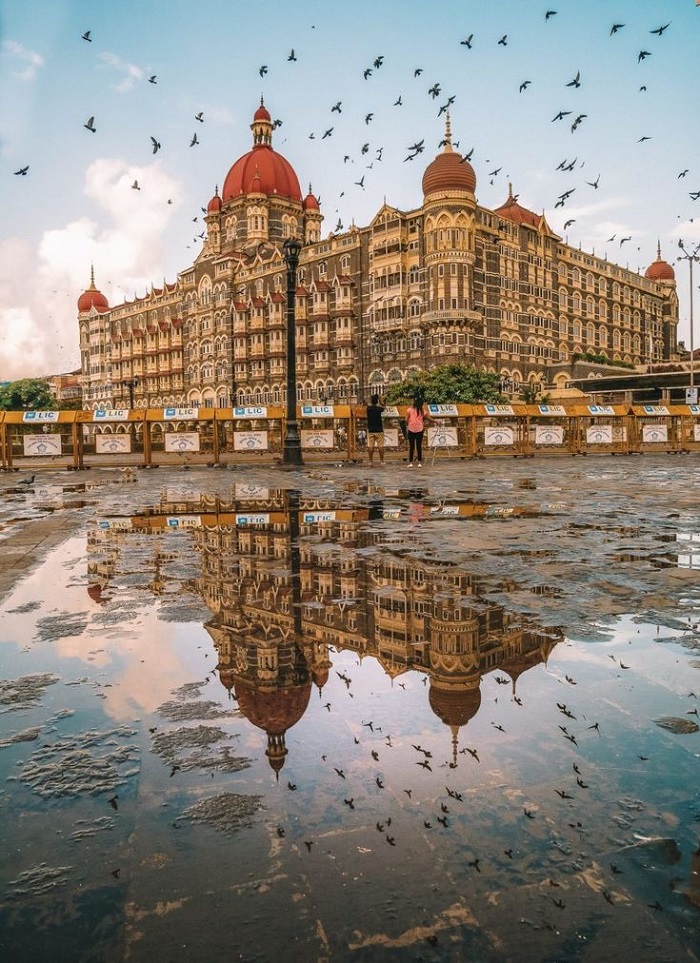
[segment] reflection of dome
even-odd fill
[[[77,305],[79,313],[88,312],[94,307],[100,314],[109,310],[109,305],[106,297],[96,288],[94,278],[94,269],[91,268],[91,280],[90,287],[83,292],[78,299]]]
[[[277,772],[282,768],[287,751],[284,742],[284,733],[302,718],[309,703],[312,686],[311,682],[307,681],[301,685],[271,688],[259,688],[236,681],[234,693],[241,711],[252,724],[266,732],[268,736],[268,747],[266,751],[271,767]]]
[[[92,600],[98,604],[105,604],[105,599],[102,595],[102,586],[99,583],[88,586],[87,593]]]
[[[452,727],[460,727],[467,724],[476,714],[481,704],[480,677],[477,673],[473,681],[466,679],[462,685],[456,686],[443,687],[433,678],[430,685],[429,694],[429,703],[436,716],[446,725]]]
[[[449,115],[446,122],[446,129],[443,152],[437,155],[425,170],[422,181],[423,194],[427,195],[435,192],[448,191],[465,191],[473,194],[476,186],[476,176],[471,164],[453,149],[451,141]]]
[[[666,261],[662,259],[661,255],[660,242],[657,247],[657,260],[648,267],[645,273],[645,278],[657,281],[663,280],[666,281],[675,281],[675,272],[672,266]]]
[[[222,192],[223,203],[241,195],[252,193],[277,195],[298,201],[302,200],[299,182],[295,172],[287,160],[272,148],[272,125],[269,113],[262,103],[254,115],[252,127],[254,138],[254,145],[251,151],[239,158],[230,169],[225,179]]]

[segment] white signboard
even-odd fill
[[[93,422],[106,422],[123,421],[128,420],[129,413],[129,409],[99,409],[93,412]]]
[[[689,387],[685,389],[685,396],[686,404],[691,405],[696,405],[698,402],[698,387]]]
[[[484,407],[487,414],[494,415],[514,415],[514,410],[512,406],[507,404],[486,404]]]
[[[334,417],[334,406],[330,405],[305,405],[301,407],[301,414],[302,418],[315,417]]]
[[[198,416],[198,408],[194,407],[181,408],[177,407],[168,407],[163,409],[163,420],[185,420],[196,419]]]
[[[236,431],[233,433],[234,447],[234,451],[264,451],[269,449],[268,435],[268,431]]]
[[[497,445],[509,446],[514,444],[514,432],[512,428],[508,427],[485,427],[484,436],[484,444],[492,446]]]
[[[457,406],[453,404],[429,404],[427,407],[429,411],[430,415],[438,417],[449,416],[458,416],[458,411]]]
[[[613,415],[615,414],[613,406],[603,405],[589,405],[588,409],[591,415]]]
[[[302,512],[302,522],[307,523],[329,522],[335,520],[336,516],[336,511],[314,511],[310,512]]]
[[[538,405],[538,410],[541,415],[554,416],[566,416],[566,409],[561,405]]]
[[[302,429],[300,433],[302,449],[333,449],[335,446],[334,433],[332,429],[312,430],[306,430]]]
[[[387,405],[383,410],[382,415],[384,417],[400,417],[400,414],[396,406],[391,406]]]
[[[236,514],[235,517],[236,525],[245,526],[269,524],[270,518],[269,513],[248,513],[244,514]]]
[[[200,450],[200,440],[198,432],[166,432],[164,436],[166,452],[195,452]]]
[[[439,426],[435,427],[428,427],[427,432],[427,442],[429,448],[439,448],[458,447],[458,433],[456,427],[448,427]]]
[[[59,411],[27,411],[23,413],[23,423],[37,423],[58,422],[59,418]]]
[[[182,515],[176,516],[166,517],[166,524],[168,529],[189,529],[197,527],[201,527],[201,515]]]
[[[668,415],[670,412],[666,406],[644,405],[643,409],[646,414],[657,415]]]
[[[244,406],[242,407],[235,407],[233,410],[233,418],[267,418],[267,406]]]
[[[561,445],[564,441],[564,428],[561,426],[555,426],[537,425],[535,428],[535,444],[540,445]]]
[[[395,428],[385,428],[383,432],[385,448],[399,448],[399,430]]]
[[[642,430],[642,440],[646,443],[666,443],[668,440],[668,429],[666,425],[643,425]]]
[[[41,434],[29,434],[23,436],[24,454],[28,456],[56,456],[62,454],[62,440],[60,435],[56,434],[49,435]]]
[[[611,444],[613,441],[613,426],[609,425],[601,425],[587,428],[586,433],[586,442],[589,444]]]
[[[700,442],[700,425],[695,425],[693,426],[694,430],[694,441],[698,442],[699,440]]]
[[[127,434],[96,434],[96,454],[106,454],[127,453],[131,452],[131,436]]]

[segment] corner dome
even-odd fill
[[[465,191],[473,194],[476,187],[476,175],[470,163],[458,153],[454,151],[451,140],[449,115],[448,113],[442,153],[438,154],[425,170],[422,180],[422,187],[424,196],[437,192],[450,191]]]
[[[207,213],[220,213],[222,206],[222,202],[221,198],[218,193],[218,185],[215,191],[215,195],[212,197],[207,206]]]
[[[253,149],[238,159],[231,167],[224,181],[221,199],[223,203],[240,196],[252,193],[256,194],[275,195],[301,202],[302,198],[299,182],[295,171],[286,159],[272,148],[272,124],[269,112],[261,101],[260,107],[256,110],[251,128],[253,132]]]
[[[90,287],[85,290],[80,296],[77,303],[79,313],[89,312],[94,307],[100,314],[109,311],[109,305],[106,297],[96,288],[94,280],[94,269],[91,267],[91,280]]]
[[[303,209],[306,211],[312,210],[319,211],[320,209],[319,201],[312,192],[311,185],[309,185],[309,192],[302,202]]]
[[[645,277],[651,280],[658,281],[662,280],[669,281],[675,281],[675,272],[673,267],[661,257],[660,241],[657,246],[657,259],[647,269],[645,273]]]
[[[509,184],[509,194],[507,200],[501,207],[494,209],[495,213],[520,225],[524,224],[535,228],[539,227],[541,216],[533,212],[517,203],[517,198],[513,196],[512,188],[512,184]]]

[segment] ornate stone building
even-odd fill
[[[564,244],[542,216],[523,207],[511,191],[504,205],[492,211],[476,203],[476,174],[467,160],[453,149],[448,116],[442,149],[423,173],[421,206],[406,213],[385,203],[369,225],[322,237],[320,203],[310,189],[304,197],[295,171],[272,146],[274,124],[263,102],[253,115],[253,148],[235,162],[207,205],[205,238],[200,254],[172,283],[152,288],[148,296],[111,307],[92,281],[77,301],[85,408],[138,405],[203,405],[212,407],[279,402],[286,400],[286,269],[282,253],[286,237],[303,238],[296,293],[297,393],[300,400],[354,401],[403,378],[410,370],[452,361],[468,362],[495,372],[516,391],[524,383],[568,378],[564,369],[577,354],[598,355],[635,365],[675,360],[678,307],[674,270],[659,254],[644,276]]]

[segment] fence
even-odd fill
[[[94,467],[153,467],[163,465],[216,465],[276,462],[282,458],[286,425],[285,409],[279,405],[215,409],[211,408],[108,409],[96,411],[46,411],[0,412],[1,470],[52,468],[79,470]],[[700,405],[530,405],[516,404],[430,405],[425,438],[426,457],[488,458],[602,454],[685,453],[700,450]],[[300,405],[297,412],[304,461],[354,461],[366,458],[366,410],[364,406],[333,405]],[[386,460],[405,460],[405,407],[388,405],[383,412]]]

